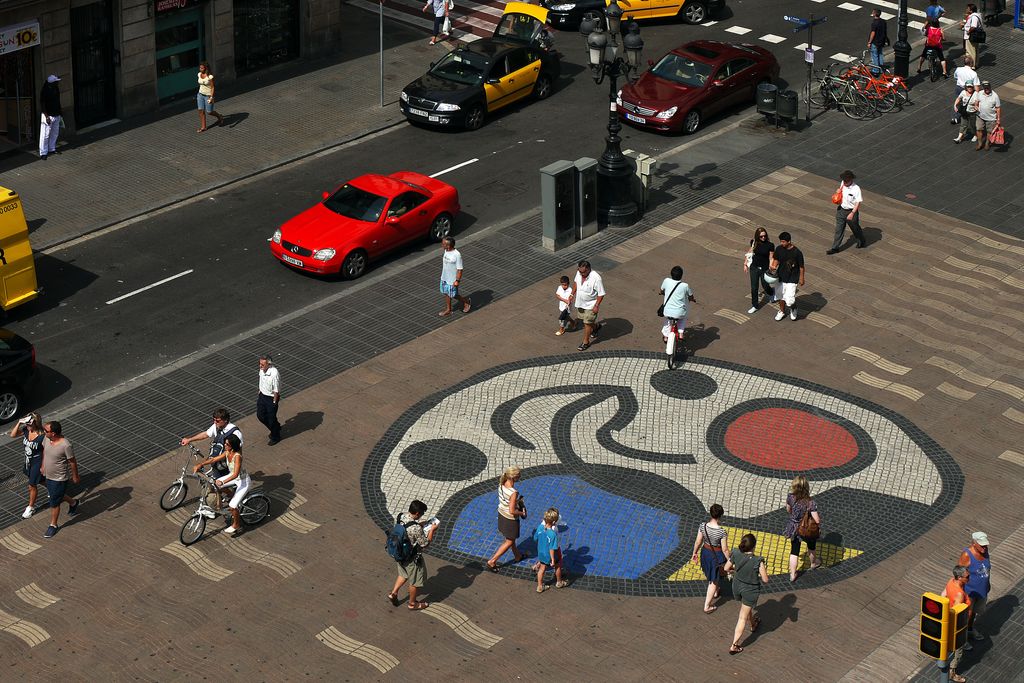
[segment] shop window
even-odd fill
[[[234,31],[236,71],[240,74],[256,71],[272,65],[293,59],[299,56],[298,0],[237,0],[234,4]]]

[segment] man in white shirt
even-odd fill
[[[256,408],[257,419],[270,430],[268,445],[273,446],[281,440],[281,426],[278,420],[277,415],[280,397],[280,379],[278,369],[273,365],[272,358],[268,353],[259,357],[259,375],[258,382],[259,390]]]
[[[443,317],[451,315],[452,311],[453,299],[457,299],[462,306],[462,311],[467,314],[471,307],[471,299],[461,296],[459,292],[463,270],[463,264],[461,253],[455,249],[455,240],[451,237],[445,237],[442,241],[443,250],[442,259],[442,271],[440,283],[440,292],[445,296],[445,309],[437,314]]]
[[[977,63],[977,44],[970,40],[971,33],[979,30],[983,31],[982,16],[978,13],[976,4],[968,3],[964,20],[960,21],[963,29],[963,41],[965,54],[971,58],[976,65]]]
[[[241,445],[242,441],[242,433],[230,420],[229,412],[224,408],[216,408],[213,413],[213,424],[207,430],[199,432],[190,437],[181,438],[181,445],[186,445],[194,441],[212,439],[210,451],[211,458],[219,455],[223,450],[224,440],[231,434],[237,435]],[[219,477],[227,470],[223,460],[214,465]]]
[[[862,202],[862,194],[858,185],[854,183],[855,176],[850,170],[846,170],[840,175],[841,181],[842,200],[837,208],[835,224],[835,232],[833,244],[826,254],[831,255],[837,253],[842,245],[846,227],[848,223],[851,230],[858,241],[857,248],[863,248],[867,245],[861,228],[859,219],[860,215],[859,208]]]
[[[1001,125],[1001,103],[997,94],[992,90],[990,82],[986,80],[981,83],[982,92],[976,94],[978,105],[978,112],[976,120],[977,140],[977,150],[990,149],[990,135],[995,128]]]
[[[600,274],[593,270],[588,260],[581,260],[578,264],[578,269],[573,284],[573,300],[576,306],[578,317],[584,324],[584,335],[583,342],[578,346],[578,351],[585,351],[591,344],[591,340],[597,336],[600,326],[597,322],[600,306],[605,296],[605,291]]]
[[[955,85],[955,97],[958,97],[964,89],[965,84],[969,81],[977,85],[980,80],[974,68],[974,60],[969,56],[964,57],[964,65],[956,68],[954,71]],[[951,124],[958,124],[961,122],[962,112],[957,109],[954,104],[953,115],[951,120]]]

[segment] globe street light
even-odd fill
[[[581,21],[580,32],[584,38],[594,82],[600,85],[608,76],[609,84],[609,114],[605,149],[598,161],[597,182],[598,222],[606,226],[619,227],[632,225],[638,218],[639,209],[631,193],[634,172],[621,151],[619,134],[621,130],[616,103],[618,77],[623,76],[632,81],[637,80],[641,54],[644,44],[635,21],[630,20],[622,37],[625,59],[617,54],[623,11],[616,0],[611,0],[604,13],[588,12]]]

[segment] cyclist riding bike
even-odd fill
[[[664,279],[661,285],[660,293],[664,295],[663,308],[664,323],[662,330],[663,343],[668,341],[668,336],[671,332],[673,321],[677,321],[677,339],[682,341],[686,322],[689,302],[696,302],[693,291],[687,283],[682,282],[683,268],[677,265],[671,269],[670,277]]]
[[[941,64],[944,79],[949,77],[946,61],[942,50],[943,36],[942,30],[937,19],[930,21],[925,31],[926,39],[924,50],[920,58],[917,73],[920,74],[926,58],[932,53],[937,57]]]
[[[217,408],[213,413],[213,423],[211,427],[192,436],[181,439],[181,445],[187,445],[192,442],[208,439],[212,440],[210,448],[210,455],[212,460],[221,454],[224,448],[225,439],[230,435],[237,435],[240,445],[244,443],[241,431],[230,420],[229,412],[224,408]],[[227,473],[226,465],[220,459],[214,467],[218,477]]]
[[[231,535],[241,530],[241,521],[238,508],[248,492],[251,485],[251,478],[242,464],[242,450],[241,441],[237,434],[230,434],[223,440],[223,452],[216,456],[207,459],[195,465],[193,471],[198,472],[202,467],[224,461],[227,466],[227,474],[214,480],[217,491],[214,506],[218,512],[221,508],[220,490],[226,488],[234,488],[234,493],[228,505],[232,515],[232,524],[225,529],[224,533]],[[216,516],[216,512],[203,512],[206,516],[212,518]]]

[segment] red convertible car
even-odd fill
[[[356,279],[364,273],[369,262],[405,244],[426,237],[437,242],[449,234],[460,207],[457,189],[443,182],[414,172],[402,171],[387,176],[368,174],[349,181],[330,194],[325,192],[323,201],[287,221],[271,236],[270,247],[274,256],[291,267],[318,274],[340,273],[345,279]]]
[[[778,62],[770,51],[760,46],[701,40],[691,42],[671,51],[639,78],[636,83],[628,84],[619,92],[618,103],[619,117],[636,126],[666,132],[694,133],[705,119],[724,109],[740,104],[754,104],[758,84],[777,80],[780,69]]]

